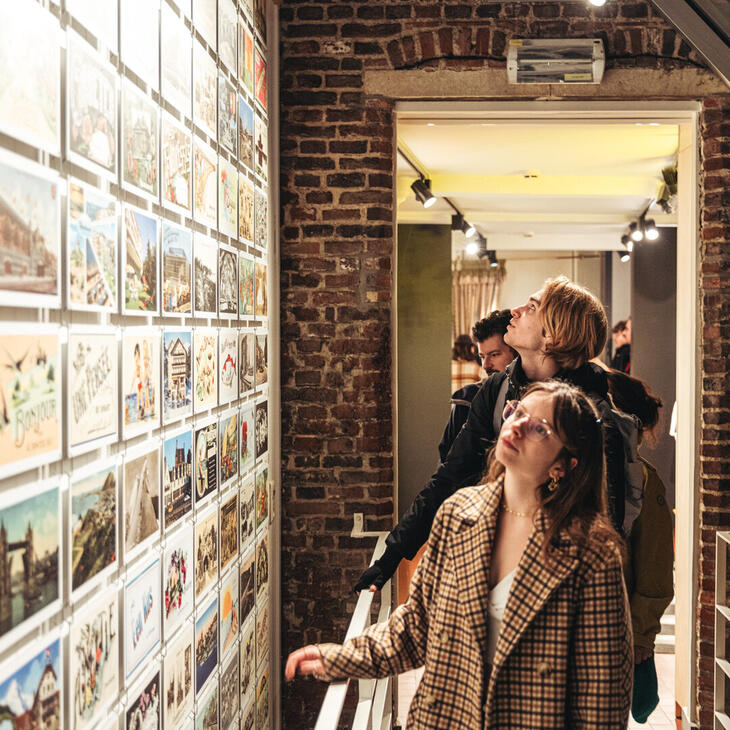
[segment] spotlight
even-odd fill
[[[620,256],[620,261],[623,263],[629,262],[631,258],[631,254],[628,252],[625,253]]]
[[[477,254],[479,251],[479,244],[475,241],[469,241],[465,248],[467,254],[472,256]]]
[[[626,248],[628,252],[633,252],[634,243],[632,239],[628,235],[624,234],[621,238],[621,242]]]
[[[606,0],[590,0],[590,4],[595,5],[593,6],[599,7],[603,6],[605,4]]]
[[[642,230],[639,226],[637,222],[632,222],[629,227],[629,234],[631,238],[634,242],[639,242],[644,239],[644,234]]]
[[[464,221],[462,226],[462,230],[467,238],[471,238],[478,232],[474,225]]]
[[[431,181],[427,179],[421,179],[419,178],[412,183],[411,187],[417,199],[422,203],[425,208],[428,208],[435,204],[437,199],[431,192]]]
[[[657,240],[659,237],[659,232],[653,219],[649,219],[645,221],[645,235],[648,240]]]
[[[491,269],[492,268],[498,268],[498,263],[495,250],[487,250],[487,254]]]

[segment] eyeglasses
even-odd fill
[[[546,419],[531,416],[518,400],[513,400],[506,403],[502,414],[504,421],[511,419],[521,420],[526,419],[524,430],[525,436],[532,441],[539,442],[554,434],[554,432]]]

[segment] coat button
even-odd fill
[[[546,676],[551,672],[552,668],[550,663],[546,661],[541,661],[537,666],[537,673],[541,676]]]
[[[451,637],[448,631],[444,629],[444,630],[441,631],[440,637],[439,637],[442,644],[444,644],[450,641]]]

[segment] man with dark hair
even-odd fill
[[[622,320],[616,323],[612,329],[612,336],[614,347],[614,351],[610,366],[614,369],[624,373],[630,373],[631,365],[631,338],[632,334],[631,319],[630,317],[626,320]]]
[[[502,372],[518,354],[503,341],[512,315],[509,309],[496,310],[477,322],[472,329],[472,336],[478,348],[480,363],[487,377],[496,372]],[[441,463],[445,460],[453,442],[467,419],[471,403],[481,386],[481,382],[467,385],[453,393],[451,398],[452,410],[438,449]]]

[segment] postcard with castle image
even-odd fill
[[[226,486],[238,478],[238,460],[239,456],[238,443],[238,413],[235,411],[222,416],[219,423],[219,445],[220,483],[221,488]]]
[[[158,669],[149,680],[145,679],[143,684],[132,690],[128,693],[128,701],[125,724],[126,730],[158,730],[162,727],[160,713],[160,673]]]
[[[229,573],[227,577],[222,580],[220,594],[220,644],[221,656],[226,656],[235,645],[238,638],[240,616],[239,611],[239,598],[238,571],[235,566]]]
[[[117,204],[115,200],[95,189],[69,180],[68,197],[67,248],[68,308],[73,309],[116,312],[118,308],[117,283]]]
[[[166,728],[176,728],[181,726],[184,719],[193,709],[194,700],[193,675],[194,651],[194,631],[192,626],[186,625],[172,643],[168,642],[164,660],[164,720]]]
[[[128,315],[139,315],[156,314],[159,309],[158,299],[159,219],[143,211],[126,205],[123,214],[123,247],[124,255],[123,262],[124,296],[122,313]]]
[[[69,637],[69,664],[71,711],[71,727],[75,730],[84,730],[97,722],[117,697],[119,689],[119,672],[120,638],[118,627],[118,594],[115,586],[103,594],[101,598],[74,614]]]
[[[186,524],[167,539],[164,552],[163,573],[163,626],[165,639],[168,639],[191,613],[193,608],[193,528],[192,524]]]
[[[63,685],[62,641],[56,634],[55,638],[49,637],[26,648],[20,653],[15,654],[0,670],[0,706],[2,710],[2,719],[0,725],[5,730],[44,728],[58,730],[63,727],[62,703]]]
[[[236,250],[228,246],[221,244],[219,248],[219,319],[236,319],[238,315],[238,259]]]
[[[159,557],[147,565],[125,586],[124,603],[124,627],[123,634],[125,638],[125,676],[127,680],[142,667],[147,657],[159,646],[161,637],[160,616],[160,592],[161,568]]]
[[[155,328],[140,328],[130,327],[123,330],[122,345],[122,392],[123,414],[123,438],[127,439],[155,428],[160,424],[159,396],[160,392],[160,330]]]
[[[139,552],[138,548],[147,541],[159,536],[160,524],[159,510],[160,490],[159,442],[153,441],[154,447],[144,444],[127,452],[123,466],[124,492],[124,539],[125,561],[129,561],[130,555]]]
[[[125,79],[122,88],[122,186],[156,203],[159,196],[159,109],[150,97],[143,94],[130,82]]]
[[[94,464],[86,468],[85,472],[77,472],[72,476],[70,491],[70,541],[71,587],[73,593],[118,563],[117,519],[118,511],[118,489],[119,469],[116,459]]]
[[[196,694],[199,694],[205,683],[218,665],[218,596],[214,594],[209,604],[198,610],[195,623],[195,646],[196,678],[195,682]]]
[[[229,663],[222,669],[220,679],[220,700],[221,730],[233,730],[234,727],[239,727],[233,724],[237,718],[239,706],[239,663],[238,652],[236,648],[227,661]]]
[[[162,474],[163,492],[164,526],[165,532],[176,525],[180,520],[192,511],[192,471],[193,449],[193,433],[190,427],[185,427],[176,432],[171,433],[166,430],[163,445],[163,470]]]
[[[32,496],[27,496],[29,489],[20,487],[4,493],[0,502],[0,555],[6,556],[0,566],[0,638],[4,637],[14,630],[27,622],[25,630],[60,605],[60,519],[61,511],[59,486],[57,482],[34,484]]]
[[[59,328],[34,324],[31,334],[25,334],[31,327],[16,325],[0,325],[0,364],[0,478],[52,461],[60,456],[61,396],[62,373],[60,353]]]
[[[192,415],[192,329],[166,328],[163,332],[163,370],[162,374],[163,398],[163,423],[167,425],[173,422]]]

